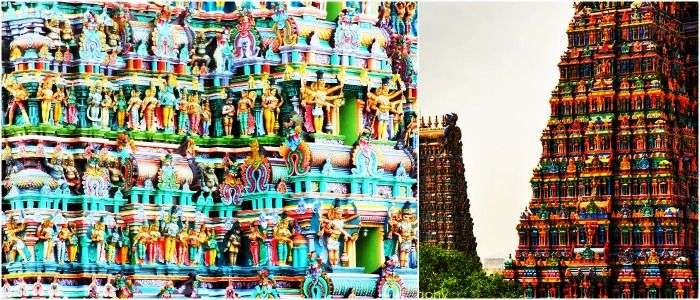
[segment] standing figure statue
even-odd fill
[[[43,253],[41,253],[41,257],[44,262],[54,262],[54,244],[55,238],[54,233],[54,225],[52,221],[47,217],[40,225],[37,231],[37,237],[43,245]]]
[[[201,112],[200,99],[199,94],[196,92],[189,96],[189,101],[187,107],[187,111],[189,115],[190,124],[189,125],[190,131],[193,133],[200,134],[200,122]]]
[[[92,122],[92,127],[96,128],[100,127],[101,123],[101,118],[100,114],[102,111],[101,107],[102,103],[102,90],[100,86],[96,83],[90,88],[88,103],[87,115],[87,119]]]
[[[106,261],[108,264],[112,264],[116,263],[117,246],[120,242],[121,238],[119,232],[115,229],[110,231],[110,233],[108,238],[106,242]]]
[[[257,93],[252,89],[246,92],[241,92],[241,97],[238,103],[237,110],[238,120],[240,124],[241,136],[247,136],[255,131],[251,129],[251,121],[250,117],[251,111],[257,97]]]
[[[155,131],[155,110],[158,105],[158,101],[155,96],[156,96],[156,87],[154,82],[152,82],[150,88],[146,90],[145,95],[141,109],[141,113],[143,116],[143,122],[145,122],[145,126],[146,130],[150,132]]]
[[[215,39],[213,38],[207,38],[204,32],[198,31],[195,36],[194,45],[191,56],[192,60],[192,64],[193,66],[197,65],[201,65],[208,66],[211,60],[211,59],[207,53],[207,48],[210,43]]]
[[[146,263],[147,253],[147,246],[150,240],[150,236],[148,226],[149,225],[145,224],[138,229],[136,234],[133,240],[133,246],[132,253],[135,253],[135,260],[136,264],[142,265],[142,264]]]
[[[273,83],[272,79],[269,83],[264,85],[263,90],[262,103],[264,122],[265,126],[264,127],[267,135],[274,135],[276,131],[278,122],[278,117],[280,109],[284,101],[279,99],[278,94],[278,89],[273,87]]]
[[[390,221],[392,228],[392,233],[398,236],[399,250],[399,261],[402,268],[408,267],[409,260],[409,256],[412,247],[417,238],[417,232],[418,224],[415,216],[410,208],[406,208],[402,210],[401,216]]]
[[[344,237],[346,244],[350,240],[354,240],[358,237],[355,235],[350,235],[346,230],[347,225],[344,223],[359,216],[357,215],[347,218],[343,217],[343,208],[337,207],[328,211],[326,217],[321,219],[321,227],[318,233],[319,236],[326,236],[326,245],[328,253],[328,263],[333,266],[337,266],[340,256],[340,238]]]
[[[124,129],[125,125],[126,117],[128,109],[128,104],[124,95],[123,90],[119,89],[116,98],[116,102],[114,108],[113,108],[116,113],[117,124],[116,124],[118,129]]]
[[[105,224],[101,221],[97,221],[93,226],[91,236],[91,240],[95,245],[95,263],[105,263],[106,261],[105,244],[106,240],[105,235],[106,237],[106,228]]]
[[[56,244],[57,263],[62,264],[69,260],[68,252],[67,251],[70,240],[73,234],[69,227],[67,223],[61,224],[61,228],[58,233],[58,238]]]
[[[237,266],[237,257],[239,252],[240,246],[240,227],[237,222],[235,222],[229,234],[227,241],[226,250],[229,256],[229,262],[231,266]]]
[[[76,233],[75,229],[73,226],[69,225],[69,229],[71,234],[68,240],[68,260],[71,262],[77,262],[78,256],[78,237]]]
[[[323,132],[324,116],[324,108],[326,109],[325,114],[331,118],[327,119],[328,125],[332,134],[338,131],[335,129],[338,124],[333,124],[335,116],[333,113],[335,108],[343,104],[337,102],[344,98],[342,91],[345,83],[340,79],[340,84],[330,88],[326,88],[325,80],[323,78],[323,73],[319,71],[317,74],[317,81],[309,87],[307,87],[302,75],[301,89],[302,101],[307,107],[307,114],[304,119],[308,120],[308,105],[312,105],[311,114],[313,117],[313,130],[309,132]],[[336,91],[340,91],[339,95],[332,96],[330,95]],[[308,125],[306,130],[310,129]]]
[[[101,104],[101,125],[103,129],[109,129],[111,120],[110,116],[112,111],[115,104],[113,100],[112,93],[110,90],[105,90],[104,98]]]
[[[129,114],[129,123],[128,125],[130,129],[135,130],[140,129],[140,124],[141,116],[140,118],[141,106],[144,104],[140,97],[140,93],[135,86],[131,92],[131,97],[129,100],[127,110]]]
[[[290,230],[292,219],[290,218],[283,211],[280,221],[275,225],[273,235],[277,243],[278,266],[286,266],[288,261],[291,257],[292,241],[292,231]]]
[[[223,122],[224,132],[225,136],[232,136],[232,128],[236,114],[235,104],[234,106],[232,99],[227,99],[225,104],[222,108]]]
[[[249,242],[249,249],[253,266],[259,266],[260,242],[259,241],[264,239],[264,236],[260,232],[258,228],[259,224],[256,220],[250,227],[250,231],[247,235]]]
[[[66,122],[67,124],[76,125],[78,121],[78,113],[76,103],[76,99],[75,94],[72,89],[68,92],[67,100],[66,113]]]
[[[120,227],[119,226],[120,239],[117,245],[118,251],[118,263],[123,264],[127,264],[129,263],[128,258],[129,260],[129,250],[131,243],[128,231],[126,232]]]
[[[8,116],[8,120],[7,125],[13,125],[15,116],[14,115],[17,108],[19,108],[22,118],[22,122],[18,125],[29,125],[30,121],[25,107],[25,104],[29,96],[25,88],[20,84],[13,78],[6,75],[4,75],[3,81],[3,85],[8,91],[11,96],[11,99],[8,104],[7,111]]]
[[[180,225],[178,224],[179,220],[175,220],[175,218],[172,214],[170,217],[166,216],[166,222],[164,236],[165,234],[165,259],[166,263],[177,263],[177,257],[176,246],[178,235],[180,232]]]
[[[159,243],[159,239],[161,236],[160,232],[156,223],[155,222],[150,225],[148,232],[149,236],[148,240],[147,249],[148,263],[152,264],[156,263],[158,259],[158,255],[160,251]]]
[[[201,135],[204,136],[209,136],[209,132],[211,124],[212,117],[210,108],[209,103],[209,101],[205,101],[202,103],[201,112],[201,118],[202,124]]]
[[[177,123],[178,130],[178,134],[183,135],[188,131],[188,126],[189,122],[188,117],[188,113],[189,101],[188,103],[189,96],[187,92],[182,92],[179,100],[177,108],[178,112],[178,125]]]
[[[177,103],[177,98],[175,97],[174,90],[177,84],[177,81],[175,76],[171,74],[168,78],[167,84],[161,87],[161,90],[159,94],[160,101],[160,105],[162,108],[162,119],[161,123],[166,133],[170,133],[174,132],[174,108]]]
[[[189,245],[190,265],[196,266],[200,264],[201,260],[200,259],[201,245],[199,233],[193,228],[189,230]]]
[[[233,48],[229,40],[230,38],[230,32],[228,28],[224,28],[223,33],[217,33],[216,38],[216,48],[214,51],[213,55],[216,65],[216,73],[220,74],[226,72],[230,72],[232,67],[233,55]]]
[[[216,266],[216,261],[218,253],[218,242],[217,244],[215,229],[211,227],[208,231],[207,240],[206,242],[208,254],[208,259],[206,265],[210,267],[215,266]]]
[[[180,265],[189,265],[188,253],[189,239],[189,234],[187,229],[183,225],[178,234],[177,247],[177,263]]]
[[[46,76],[40,85],[37,91],[37,99],[41,101],[41,110],[42,124],[48,125],[52,114],[53,94],[54,94],[53,90],[54,80],[51,76]]]
[[[381,86],[375,89],[374,93],[370,92],[368,93],[369,103],[376,103],[376,127],[377,129],[376,134],[377,140],[383,140],[387,139],[388,131],[389,122],[389,115],[394,106],[393,101],[400,101],[403,99],[391,101],[393,99],[402,95],[405,90],[405,86],[397,75],[394,79],[399,83],[400,89],[392,93],[389,89],[389,79],[383,79]]]
[[[62,85],[57,87],[57,91],[53,94],[54,124],[55,126],[59,126],[63,120],[63,106],[67,105],[67,99],[65,89]]]

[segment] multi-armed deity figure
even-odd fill
[[[37,99],[41,101],[41,116],[42,124],[49,124],[50,118],[52,114],[52,105],[54,101],[53,96],[53,88],[55,81],[54,77],[48,76],[44,78],[37,91]]]
[[[381,86],[375,89],[374,93],[368,91],[368,106],[372,110],[376,111],[376,126],[377,130],[376,135],[378,140],[385,140],[388,136],[388,126],[393,126],[393,124],[389,123],[390,119],[390,113],[396,111],[396,102],[400,106],[403,99],[391,100],[402,95],[405,90],[405,86],[398,76],[393,77],[401,87],[398,91],[391,92],[389,88],[389,79],[383,79]]]
[[[257,97],[257,93],[254,89],[254,86],[249,86],[249,91],[241,91],[241,97],[238,102],[237,113],[241,132],[241,136],[247,136],[255,132],[255,128],[254,121],[251,117],[251,111],[255,103]]]
[[[162,106],[162,119],[161,123],[163,128],[166,133],[170,133],[174,132],[174,108],[177,103],[177,99],[174,92],[177,82],[176,77],[172,74],[168,76],[167,84],[163,85],[159,93],[160,103],[161,108]]]
[[[9,94],[11,95],[11,99],[8,104],[7,111],[8,116],[8,120],[7,124],[11,126],[14,122],[14,115],[17,108],[19,108],[22,117],[22,121],[21,125],[28,125],[30,122],[25,106],[25,104],[29,95],[24,87],[13,78],[6,75],[4,75],[3,84],[4,88],[8,90]]]
[[[286,266],[288,261],[291,256],[292,242],[292,231],[290,230],[292,219],[290,218],[283,211],[281,218],[277,224],[275,225],[273,235],[277,243],[278,265],[282,266]]]
[[[333,120],[336,116],[333,114],[334,108],[341,106],[343,97],[342,89],[345,83],[340,80],[340,84],[330,88],[326,88],[325,80],[323,78],[323,73],[319,71],[317,74],[317,80],[309,86],[307,86],[303,75],[301,85],[302,104],[304,107],[304,123],[305,127],[308,132],[323,132],[324,116],[324,107],[325,109],[325,115],[332,117],[326,120],[330,129],[330,133],[337,133],[337,124],[333,124]],[[340,90],[340,94],[333,96],[331,94]]]
[[[343,209],[340,207],[335,207],[327,212],[326,216],[321,219],[321,227],[318,233],[319,236],[326,236],[326,246],[328,254],[328,263],[334,266],[338,264],[340,251],[340,238],[343,237],[347,245],[347,241],[356,239],[357,237],[350,234],[346,231],[346,222],[359,217],[359,215],[350,216],[346,219],[343,215]]]
[[[262,109],[263,109],[264,127],[267,135],[274,135],[277,128],[277,121],[280,109],[283,104],[283,99],[280,99],[278,95],[278,89],[274,87],[274,81],[270,79],[269,83],[264,81],[263,82]]]
[[[398,236],[399,250],[399,261],[402,268],[408,267],[409,259],[409,254],[417,238],[417,227],[418,223],[415,215],[410,208],[406,208],[401,211],[400,217],[393,217],[390,222],[392,229],[392,234]]]

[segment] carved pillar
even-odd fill
[[[284,103],[280,109],[278,120],[280,126],[278,127],[283,128],[282,124],[290,119],[293,113],[295,113],[303,118],[300,108],[300,99],[299,93],[300,89],[300,85],[299,81],[282,81],[278,83],[282,88],[282,92],[281,94],[284,99]]]

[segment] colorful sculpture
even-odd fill
[[[388,83],[389,83],[388,79],[383,79],[381,86],[376,89],[374,93],[370,92],[368,94],[368,106],[370,110],[376,112],[376,138],[379,140],[385,140],[388,136],[387,132],[388,126],[393,126],[393,122],[390,123],[390,113],[397,111],[396,105],[392,102],[397,102],[398,106],[401,106],[402,102],[401,100],[391,101],[395,98],[402,95],[405,90],[405,86],[398,76],[393,77],[401,88],[393,93],[389,91]]]
[[[257,96],[257,92],[251,89],[245,92],[241,92],[241,96],[238,102],[237,107],[237,114],[240,127],[241,136],[247,136],[253,134],[255,131],[255,121],[251,117],[251,112],[252,108],[255,103]]]
[[[306,110],[304,111],[305,119],[304,125],[307,131],[312,132],[323,132],[324,116],[331,116],[325,120],[329,123],[327,128],[331,128],[331,133],[336,132],[335,124],[332,123],[334,119],[333,109],[341,105],[338,101],[343,99],[342,89],[344,84],[343,82],[336,86],[330,88],[326,88],[325,79],[324,81],[322,72],[318,72],[316,82],[307,87],[303,76],[302,79],[300,92],[302,96],[302,104]],[[341,89],[340,95],[331,96],[331,94]]]
[[[267,135],[274,135],[277,128],[277,122],[280,109],[284,102],[284,101],[278,98],[278,94],[277,89],[272,87],[273,82],[272,81],[268,84],[264,84],[263,90],[262,101],[263,115],[264,119],[265,129]]]

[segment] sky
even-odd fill
[[[566,29],[574,11],[570,1],[521,3],[499,2],[440,2],[420,3],[419,60],[419,99],[420,111],[423,116],[433,116],[453,112],[459,114],[458,125],[461,129],[467,182],[478,252],[481,259],[505,257],[514,252],[517,245],[516,225],[531,196],[529,180],[542,152],[539,139],[549,117],[549,96],[559,77],[557,63],[567,47]]]

